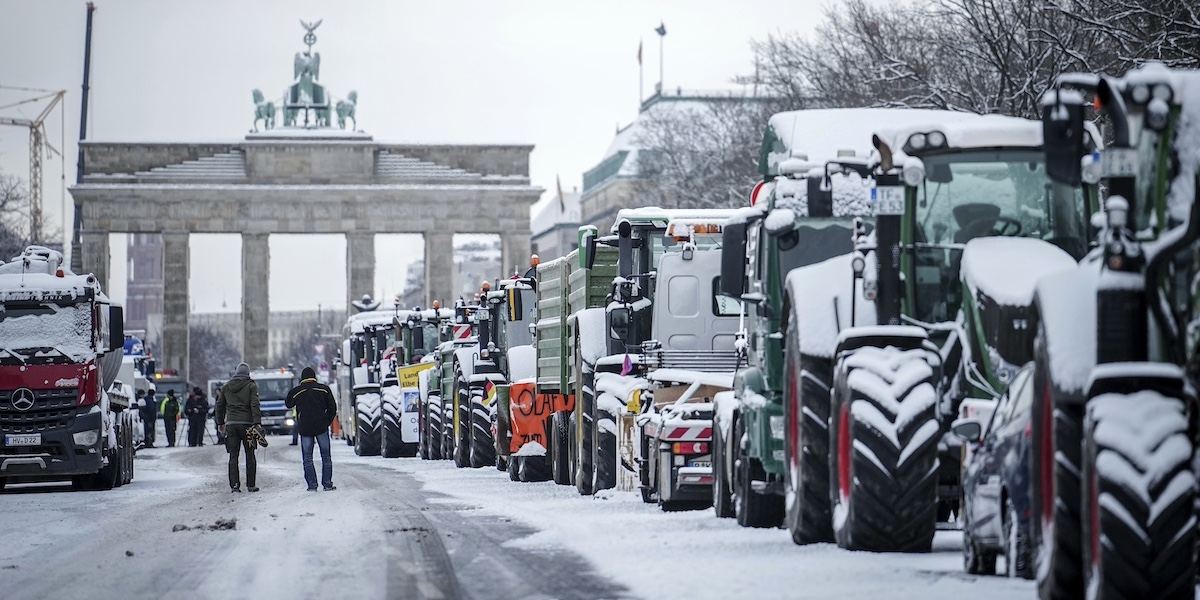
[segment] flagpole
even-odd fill
[[[663,63],[664,65],[663,56],[663,41],[665,37],[664,33],[659,35],[660,41],[660,64],[659,93],[661,96],[664,92],[663,85],[664,85],[663,72]]]
[[[640,39],[639,44],[638,56],[639,72],[639,97],[638,102],[639,108],[644,98],[644,69],[642,57],[642,42]]]

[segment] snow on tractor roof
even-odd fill
[[[383,310],[368,311],[355,314],[350,316],[346,322],[351,334],[361,333],[366,326],[374,326],[392,323],[395,313],[393,309],[381,309]]]
[[[13,258],[8,262],[0,264],[0,301],[13,300],[37,300],[51,296],[82,296],[90,293],[97,297],[103,297],[99,283],[93,275],[77,275],[70,271],[69,266],[64,264],[62,254],[55,250],[39,246],[30,246],[19,256]]]
[[[634,225],[643,224],[651,224],[665,228],[670,221],[677,220],[688,220],[698,222],[702,220],[724,222],[736,214],[738,209],[665,209],[658,207],[642,207],[640,208],[622,209],[618,211],[617,216],[612,227],[612,233],[617,233],[620,222],[627,221]]]
[[[764,177],[779,174],[779,164],[786,160],[798,158],[808,162],[812,166],[823,167],[826,162],[840,158],[866,158],[872,151],[872,134],[882,128],[913,125],[932,126],[958,118],[966,113],[938,110],[895,108],[843,108],[790,111],[775,114],[769,120],[763,143],[772,145],[766,149],[765,163],[759,168]]]
[[[1000,115],[980,115],[969,113],[944,113],[951,116],[941,122],[885,127],[876,131],[876,135],[889,146],[894,155],[901,155],[906,144],[911,136],[920,133],[941,132],[945,137],[945,146],[954,149],[1012,148],[1039,148],[1042,144],[1042,125],[1040,121]]]

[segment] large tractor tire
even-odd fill
[[[1002,529],[1005,545],[1005,557],[1006,567],[1005,574],[1011,578],[1034,579],[1033,553],[1027,532],[1022,532],[1018,523],[1019,516],[1011,499],[1006,498],[1002,507],[1002,514],[1004,518]]]
[[[135,475],[135,462],[136,446],[134,438],[135,425],[132,414],[126,412],[124,421],[125,425],[123,430],[125,442],[124,447],[124,452],[126,468],[123,483],[126,484],[132,483]]]
[[[519,482],[520,480],[519,468],[521,457],[510,456],[506,464],[506,470],[509,476],[510,481]]]
[[[933,384],[933,372],[923,349],[903,350],[892,347],[879,348],[867,346],[842,359],[834,379],[830,445],[831,494],[833,498],[834,532],[838,545],[846,549],[882,552],[929,552],[936,529],[938,445],[942,432],[936,417],[937,394]]]
[[[829,434],[830,384],[833,378],[833,360],[801,354],[797,319],[789,320],[785,350],[786,362],[784,390],[785,446],[785,524],[795,544],[805,544],[835,541],[830,501],[829,462]]]
[[[355,407],[356,413],[355,417],[356,429],[354,450],[356,455],[363,456],[375,456],[380,454],[381,446],[381,398],[379,394],[360,394],[356,400]]]
[[[714,422],[712,443],[713,507],[717,518],[731,518],[736,516],[731,489],[726,471],[726,455],[728,451],[725,439],[721,434],[716,424]]]
[[[594,481],[593,491],[616,488],[618,463],[617,452],[617,425],[620,417],[612,411],[620,402],[613,396],[608,394],[598,395],[604,406],[597,404],[595,427],[593,432],[595,453],[593,457],[593,463],[595,476]]]
[[[1082,467],[1083,399],[1074,402],[1064,401],[1066,394],[1055,387],[1049,376],[1050,361],[1045,340],[1044,325],[1039,325],[1039,332],[1034,342],[1035,370],[1033,375],[1034,395],[1031,409],[1032,433],[1030,478],[1031,482],[1031,543],[1035,549],[1039,597],[1043,600],[1073,600],[1083,597],[1081,500],[1082,489],[1080,477]]]
[[[515,457],[520,459],[517,466],[519,480],[523,482],[539,482],[551,480],[553,476],[546,456],[529,456],[525,457]]]
[[[469,453],[470,467],[477,468],[496,465],[496,455],[489,407],[484,402],[484,388],[480,386],[472,386],[469,394],[470,402],[469,407],[470,413],[468,422],[470,427],[469,436],[470,451]]]
[[[569,446],[570,438],[569,432],[570,420],[570,414],[566,412],[556,412],[552,414],[549,433],[551,446],[548,455],[551,461],[552,474],[554,482],[559,485],[571,485],[571,478],[569,454],[570,450]]]
[[[385,391],[381,391],[381,420],[382,424],[381,439],[381,455],[386,458],[397,458],[406,453],[406,445],[403,441],[401,432],[402,404],[398,386],[389,386]]]
[[[442,426],[441,443],[441,455],[443,460],[452,460],[454,451],[453,412],[453,397],[454,391],[452,387],[450,398],[443,398],[443,404],[441,408],[441,422]]]
[[[580,495],[592,495],[594,491],[594,454],[596,405],[594,367],[581,360],[580,365],[577,400],[577,418],[575,456],[575,484]]]
[[[471,466],[471,440],[471,402],[469,386],[465,376],[461,370],[456,368],[456,376],[454,384],[454,392],[455,404],[453,408],[453,420],[450,430],[453,438],[452,455],[455,466],[459,468],[466,468]]]
[[[428,432],[428,443],[431,461],[439,461],[446,457],[442,453],[442,396],[430,394],[426,398],[425,416],[426,428]],[[433,402],[434,398],[437,398],[437,403]]]
[[[1134,599],[1193,599],[1196,568],[1193,554],[1196,531],[1193,501],[1196,495],[1196,475],[1190,470],[1193,451],[1184,401],[1146,390],[1130,394],[1104,393],[1087,402],[1082,479],[1085,485],[1082,505],[1084,585],[1089,597],[1101,600]]]
[[[739,525],[744,527],[765,528],[777,527],[783,519],[784,505],[782,497],[774,494],[761,494],[753,490],[752,482],[756,480],[765,481],[765,473],[759,461],[747,454],[745,445],[742,441],[745,436],[743,419],[735,420],[732,442],[738,448],[734,468],[735,479],[734,490],[734,500],[736,519]]]

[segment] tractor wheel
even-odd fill
[[[516,482],[520,482],[520,464],[522,461],[522,457],[510,456],[507,461],[506,468],[510,481]]]
[[[443,460],[452,460],[454,451],[453,412],[453,388],[449,402],[443,397],[443,404],[440,410],[441,416],[441,455]]]
[[[427,397],[426,405],[422,408],[425,412],[427,435],[428,439],[427,446],[428,458],[431,460],[440,460],[443,458],[442,449],[442,421],[440,396],[431,395]],[[431,400],[436,397],[438,400],[436,404]]]
[[[580,360],[579,390],[577,402],[576,445],[575,454],[576,458],[575,481],[577,491],[582,495],[591,495],[595,492],[593,486],[594,470],[593,459],[594,451],[594,422],[596,413],[594,388],[595,380],[593,366]]]
[[[831,495],[833,499],[833,527],[838,545],[846,549],[882,552],[929,552],[936,529],[938,447],[941,431],[936,416],[937,395],[932,383],[933,374],[924,350],[902,350],[892,347],[879,348],[866,346],[841,360],[834,383],[830,443]]]
[[[736,481],[734,489],[734,501],[737,523],[743,527],[766,528],[778,527],[783,518],[783,498],[774,494],[766,495],[755,492],[752,487],[752,482],[756,480],[765,481],[765,472],[758,460],[747,455],[745,445],[741,441],[744,436],[743,419],[736,419],[732,442],[738,447],[734,469]]]
[[[1190,467],[1193,453],[1184,401],[1147,390],[1130,395],[1112,393],[1099,395],[1087,402],[1082,478],[1085,488],[1082,498],[1082,557],[1084,584],[1089,596],[1100,600],[1144,598],[1169,599],[1193,598],[1196,568],[1192,550],[1196,534],[1193,502],[1196,495],[1196,478]]]
[[[725,471],[727,443],[714,422],[712,445],[713,504],[714,512],[718,518],[730,518],[735,516],[735,511],[729,483]]]
[[[469,391],[469,420],[463,424],[469,423],[469,439],[470,449],[469,453],[470,467],[479,468],[487,466],[495,466],[497,460],[492,432],[491,417],[489,409],[484,403],[484,388],[480,386],[472,386]]]
[[[379,394],[360,394],[356,400],[356,415],[355,454],[362,456],[375,456],[380,454],[381,444],[381,399]]]
[[[639,433],[639,446],[641,459],[639,463],[639,487],[643,503],[657,503],[658,491],[652,473],[657,469],[656,462],[657,452],[651,453],[651,439],[643,433]]]
[[[451,432],[453,441],[452,454],[455,466],[459,468],[471,467],[470,455],[471,423],[470,410],[471,402],[469,385],[462,371],[456,368],[456,376],[454,384],[454,393],[455,403],[452,409],[453,413]]]
[[[598,405],[596,409],[596,420],[593,434],[595,452],[593,462],[595,475],[594,486],[594,491],[615,488],[617,479],[617,423],[620,417],[611,410],[621,403],[613,395],[605,394],[598,398],[610,406],[603,407]]]
[[[552,414],[548,433],[550,438],[551,446],[547,456],[551,462],[552,475],[555,483],[559,485],[570,485],[570,478],[569,443],[570,439],[569,430],[569,412],[556,412]]]
[[[552,479],[552,475],[550,466],[546,456],[528,456],[526,457],[519,457],[518,474],[520,481],[525,482],[538,482],[547,481]]]
[[[835,541],[831,516],[829,471],[829,433],[830,385],[833,373],[832,360],[801,354],[797,318],[789,320],[787,337],[784,394],[785,439],[785,523],[794,543],[801,544]]]
[[[1034,395],[1031,409],[1032,433],[1030,477],[1031,483],[1031,544],[1035,549],[1039,595],[1042,600],[1070,600],[1082,597],[1083,583],[1081,554],[1082,530],[1080,507],[1082,490],[1080,476],[1082,465],[1083,403],[1063,402],[1065,394],[1055,388],[1049,374],[1050,358],[1046,346],[1044,325],[1040,325],[1034,344],[1035,370],[1033,375]]]
[[[964,531],[963,538],[963,551],[964,569],[968,574],[979,575],[994,575],[996,571],[996,553],[979,547],[970,533]]]
[[[380,454],[386,458],[398,458],[404,453],[404,444],[401,431],[402,405],[398,387],[395,387],[396,394],[381,393],[381,447]]]

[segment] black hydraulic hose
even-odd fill
[[[1163,331],[1171,363],[1183,365],[1186,355],[1185,343],[1175,316],[1167,311],[1169,306],[1158,283],[1169,261],[1180,251],[1200,238],[1200,204],[1194,196],[1184,234],[1169,243],[1155,254],[1146,267],[1145,284],[1146,301],[1155,320]],[[1200,190],[1200,173],[1194,181],[1194,190]]]

